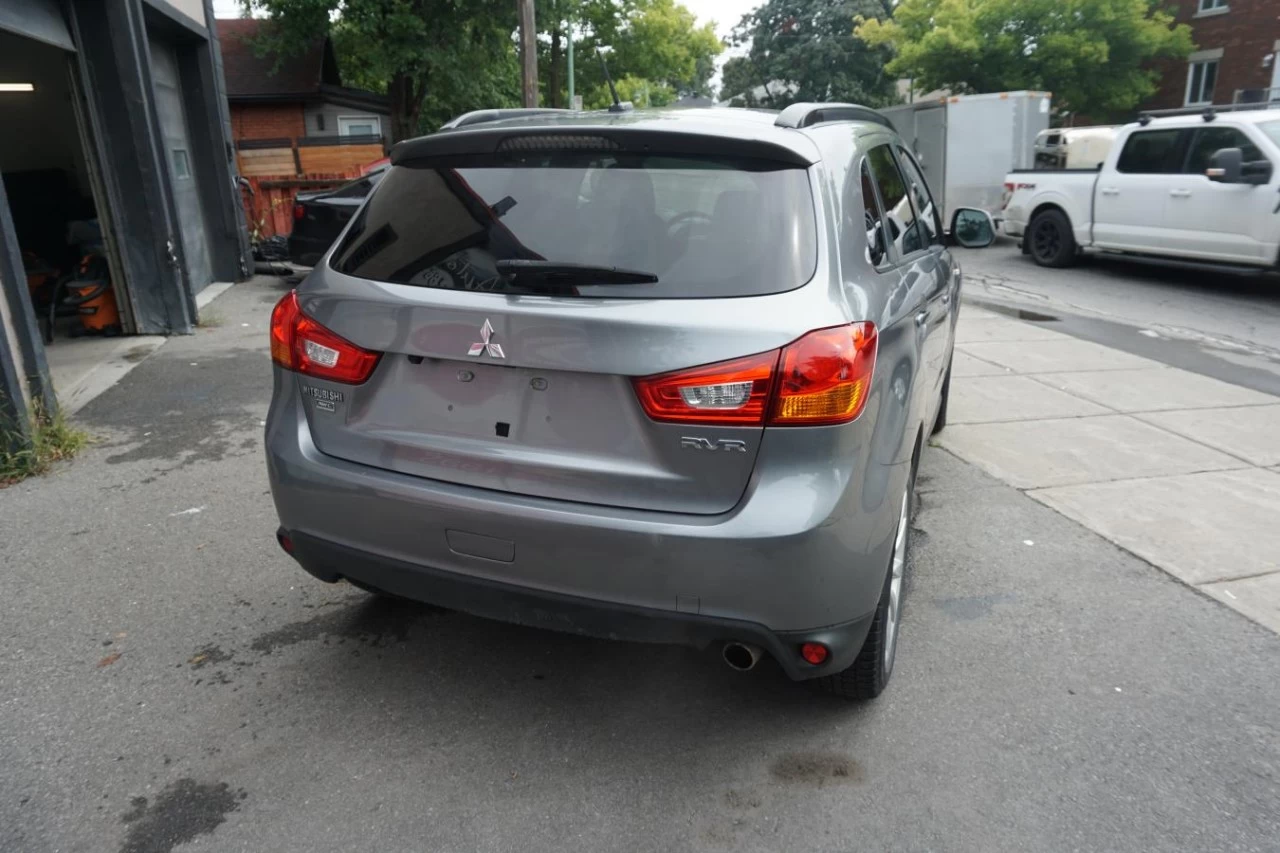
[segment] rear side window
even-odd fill
[[[864,204],[863,224],[866,235],[868,261],[877,268],[884,266],[887,261],[887,242],[885,238],[885,224],[867,164],[864,162],[861,168],[861,187]]]
[[[1135,174],[1181,174],[1188,131],[1183,129],[1160,129],[1135,132],[1129,136],[1117,162],[1117,172]]]
[[[521,259],[619,268],[657,275],[657,284],[577,285],[575,295],[605,298],[692,298],[761,295],[795,289],[813,277],[817,256],[815,213],[807,171],[765,163],[590,152],[511,155],[448,165],[439,163],[394,166],[356,220],[330,262],[337,271],[364,278],[436,288],[525,293],[520,282],[497,274],[498,260]]]
[[[916,215],[908,194],[907,184],[895,161],[889,145],[885,144],[870,150],[867,158],[884,207],[890,239],[899,258],[925,248],[928,238],[917,229]]]
[[[1192,142],[1186,172],[1193,174],[1203,174],[1208,167],[1210,159],[1216,151],[1226,148],[1241,148],[1244,162],[1252,162],[1266,159],[1256,145],[1252,142],[1237,128],[1224,126],[1197,128]]]
[[[897,149],[899,163],[906,178],[919,220],[916,228],[921,230],[920,237],[924,245],[942,245],[942,231],[939,212],[934,204],[925,179],[913,160],[902,147]]]

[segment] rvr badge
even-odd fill
[[[726,451],[747,452],[746,442],[741,440],[720,439],[716,440],[699,437],[692,437],[686,436],[681,438],[681,448],[702,451]]]

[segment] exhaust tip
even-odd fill
[[[761,650],[756,646],[738,642],[729,642],[723,647],[722,654],[725,663],[733,669],[744,672],[753,669],[758,662],[762,654]]]

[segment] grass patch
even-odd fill
[[[33,419],[32,432],[34,440],[31,447],[12,451],[4,449],[13,443],[8,430],[0,426],[0,488],[30,477],[45,473],[54,462],[72,457],[88,443],[89,437],[87,433],[70,425],[60,412],[51,418],[38,415]]]
[[[197,327],[203,329],[211,329],[221,327],[225,321],[221,314],[211,309],[206,309],[199,312]]]

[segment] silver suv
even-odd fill
[[[274,392],[265,437],[281,546],[313,576],[501,620],[596,636],[711,646],[735,669],[751,669],[766,651],[794,679],[815,679],[834,694],[868,698],[881,693],[894,665],[915,473],[927,434],[944,424],[960,277],[920,167],[881,115],[856,105],[800,104],[777,114],[740,110],[502,114],[396,145],[385,177],[320,264],[273,311]],[[983,215],[954,226],[973,240],[991,241]]]

